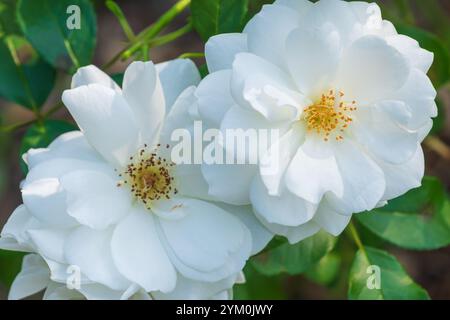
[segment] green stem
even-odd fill
[[[135,38],[135,42],[129,45],[123,49],[118,53],[108,62],[101,66],[103,70],[107,69],[119,60],[122,59],[127,59],[133,55],[143,44],[147,44],[154,37],[158,35],[160,31],[164,28],[190,4],[191,0],[180,0],[157,20],[157,21],[139,33]]]
[[[204,53],[198,52],[187,52],[189,53],[184,53],[179,56],[178,58],[182,59],[185,58],[203,58],[205,57]]]
[[[37,117],[40,117],[39,109],[38,108],[36,102],[33,97],[30,86],[23,69],[15,46],[13,41],[11,37],[7,37],[5,41],[8,48],[15,64],[18,70],[19,76],[24,86],[25,93],[31,105],[33,111]]]
[[[6,133],[8,133],[16,130],[42,120],[53,114],[60,109],[63,105],[62,100],[57,103],[48,109],[49,110],[39,117],[37,117],[33,119],[21,122],[16,123],[8,126],[2,127],[0,127],[0,131]]]
[[[436,136],[432,136],[430,135],[425,139],[424,144],[426,146],[431,150],[435,152],[439,155],[444,159],[448,161],[450,161],[450,148],[447,144],[437,137]]]
[[[153,24],[146,29],[141,32],[136,38],[136,42],[122,54],[122,59],[127,59],[133,55],[140,47],[144,43],[148,43],[153,38],[159,34],[173,19],[183,12],[186,7],[190,4],[191,0],[180,0],[171,8],[167,11]]]
[[[142,61],[149,61],[149,50],[150,48],[148,44],[144,45],[143,45],[141,49],[141,53]]]
[[[153,24],[143,30],[140,34],[144,39],[153,38],[158,34],[172,21],[190,5],[191,0],[180,0],[167,11]]]
[[[361,240],[357,230],[353,222],[354,221],[350,221],[349,226],[349,230],[352,236],[354,241],[358,248],[363,254],[367,256],[364,246]]]
[[[64,39],[64,44],[70,58],[76,69],[80,68],[80,64],[74,52],[70,43],[67,39]]]
[[[34,123],[38,121],[37,118],[26,121],[17,123],[8,126],[2,127],[0,129],[1,132],[8,133],[12,132],[16,130]]]
[[[63,101],[60,101],[51,107],[49,109],[44,115],[44,119],[45,118],[51,115],[61,108],[62,107],[65,105],[61,102]]]
[[[127,48],[123,49],[118,53],[111,59],[107,62],[102,65],[101,68],[102,70],[106,70],[107,69],[117,62],[121,57],[123,53],[123,51],[124,53],[126,49]]]
[[[173,41],[191,31],[192,31],[192,24],[188,24],[183,27],[165,35],[155,38],[149,42],[150,47],[162,46],[163,45]]]
[[[120,7],[119,7],[117,3],[112,0],[107,0],[105,4],[108,9],[115,15],[125,34],[127,38],[132,43],[135,39],[135,35],[124,14]]]

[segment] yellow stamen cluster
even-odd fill
[[[169,199],[174,195],[178,193],[178,191],[174,186],[174,179],[171,173],[171,168],[174,164],[157,155],[156,148],[151,152],[147,151],[147,144],[145,148],[141,149],[136,157],[130,157],[130,164],[126,167],[125,171],[118,175],[124,179],[116,185],[119,187],[126,185],[130,188],[134,197],[139,200],[150,210],[152,202],[162,199]],[[157,148],[162,147],[158,143]],[[165,148],[169,148],[168,144]]]
[[[344,140],[342,134],[353,120],[348,114],[356,110],[356,101],[349,102],[343,101],[344,93],[340,91],[337,96],[334,90],[330,90],[327,94],[323,94],[318,102],[306,108],[303,113],[303,118],[306,122],[307,130],[324,136],[324,141],[329,141],[331,135],[333,136],[336,141]]]

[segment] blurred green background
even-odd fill
[[[392,21],[401,33],[405,33],[415,38],[426,48],[435,52],[435,64],[430,74],[435,85],[438,89],[438,101],[441,115],[436,119],[433,133],[439,139],[429,139],[425,145],[426,174],[438,177],[448,192],[450,185],[450,136],[450,90],[449,78],[450,69],[448,52],[450,51],[450,0],[381,0],[376,2],[382,7],[383,17]],[[266,277],[257,272],[254,265],[246,266],[246,273],[249,285],[237,287],[235,291],[237,298],[258,298],[345,299],[347,295],[347,279],[356,246],[348,238],[342,235],[333,251],[320,261],[318,265],[297,276],[280,275],[275,277]],[[408,251],[383,243],[390,253],[395,255],[415,281],[427,290],[433,299],[450,299],[450,248],[430,251]],[[13,132],[0,132],[0,229],[15,207],[21,203],[19,183],[25,177],[20,163],[21,143],[27,128],[26,124]],[[93,1],[97,18],[97,42],[92,63],[99,66],[107,62],[118,52],[123,49],[126,38],[116,18],[106,7],[103,1]],[[141,31],[168,9],[176,1],[160,0],[125,0],[117,1],[135,32]],[[175,58],[185,52],[203,52],[203,42],[195,32],[190,32],[175,41],[151,50],[150,57],[153,61],[158,62]],[[22,254],[0,251],[0,299],[6,298],[8,287],[20,267]],[[0,98],[0,119],[2,126],[25,122],[33,119],[34,115],[31,110]],[[70,74],[58,71],[56,75],[56,83],[44,105],[43,111],[47,110],[59,102],[61,93],[70,83]],[[178,17],[164,32],[168,32],[184,27],[189,11]],[[358,223],[364,241],[371,243],[383,242]],[[108,72],[112,74],[122,72],[129,61],[119,61],[112,65]],[[65,108],[59,108],[50,118],[72,121]],[[257,12],[261,5],[272,1],[250,0],[250,12]],[[26,47],[18,53],[20,59],[27,59],[30,54]],[[0,0],[0,20],[5,21],[2,17],[2,5],[12,2]],[[204,65],[204,59],[194,59],[199,66]],[[0,81],[10,81],[5,76],[0,73]],[[4,25],[3,30],[13,25]],[[30,144],[43,142],[30,141]],[[27,138],[32,140],[33,136]]]

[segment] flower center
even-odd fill
[[[349,125],[353,120],[350,114],[357,109],[356,106],[356,101],[348,102],[344,100],[344,93],[340,92],[336,95],[335,90],[331,90],[326,94],[322,94],[319,101],[304,109],[302,117],[306,123],[308,132],[315,132],[318,134],[323,136],[324,141],[328,141],[332,136],[337,142],[343,139],[342,133],[347,129]]]
[[[139,200],[150,210],[152,202],[164,199],[169,199],[174,195],[178,193],[178,191],[174,186],[174,179],[170,172],[174,164],[162,157],[158,156],[155,149],[151,152],[147,151],[147,144],[145,148],[140,150],[137,156],[133,157],[130,157],[130,162],[124,171],[118,176],[123,177],[122,181],[118,183],[118,187],[128,185],[135,199]],[[158,143],[158,149],[160,146]]]

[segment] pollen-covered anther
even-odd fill
[[[135,157],[130,157],[130,162],[123,173],[119,175],[125,179],[117,184],[120,187],[127,183],[134,197],[139,200],[149,209],[154,201],[165,199],[169,199],[179,191],[174,186],[174,179],[171,173],[174,164],[159,155],[157,151],[160,145],[156,145],[158,146],[151,151],[147,150],[147,146],[139,151]],[[168,148],[167,144],[165,147]]]
[[[307,130],[310,132],[315,132],[318,134],[323,136],[324,141],[329,141],[330,137],[334,137],[335,141],[340,141],[344,139],[342,134],[349,126],[353,119],[350,115],[352,112],[357,110],[356,101],[348,102],[343,99],[345,95],[344,93],[340,91],[336,94],[334,90],[331,90],[324,95],[323,93],[318,101],[304,109],[302,118],[306,122]]]

